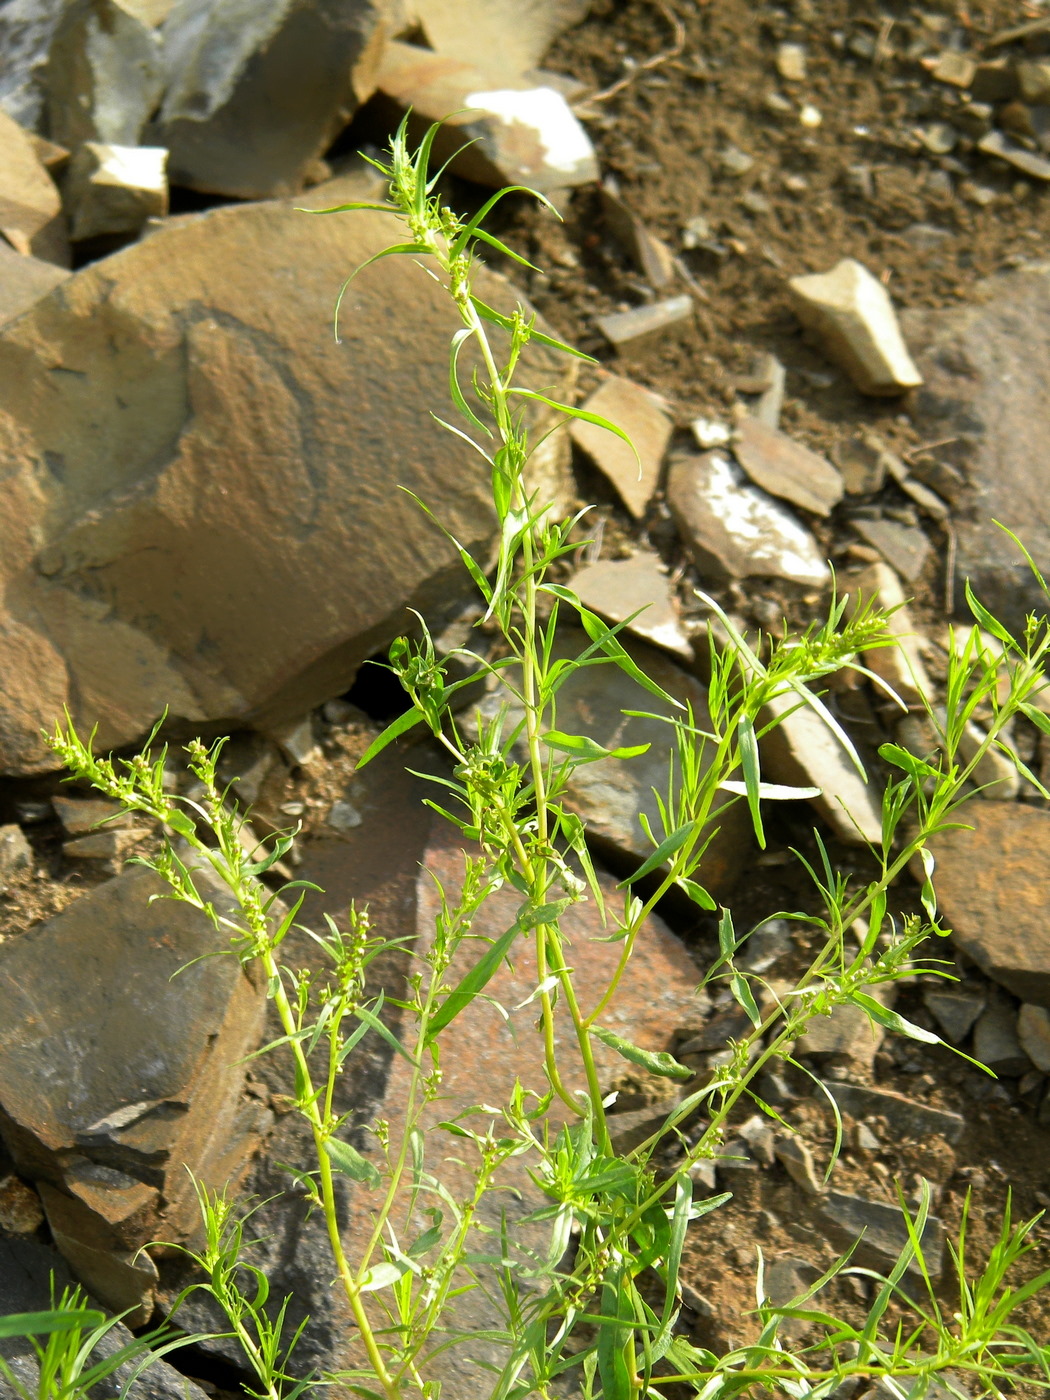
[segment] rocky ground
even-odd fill
[[[130,822],[94,830],[101,811],[60,783],[38,735],[67,706],[107,746],[131,746],[168,705],[173,734],[234,732],[225,762],[260,834],[301,822],[294,871],[326,888],[311,916],[365,899],[383,931],[427,937],[431,870],[450,877],[456,856],[420,804],[424,785],[403,771],[440,761],[421,745],[356,774],[355,759],[399,703],[383,672],[367,666],[418,606],[454,648],[475,618],[442,541],[389,484],[411,484],[468,545],[491,534],[484,484],[427,416],[444,408],[447,311],[411,269],[384,263],[348,299],[341,347],[326,338],[333,296],[344,273],[389,237],[382,220],[312,220],[294,211],[363,196],[373,188],[351,153],[384,142],[404,108],[443,117],[481,87],[553,93],[562,148],[522,139],[494,100],[469,130],[484,139],[444,180],[449,202],[470,211],[499,183],[520,178],[551,193],[563,223],[521,198],[502,205],[496,228],[543,271],[493,265],[487,296],[526,296],[558,334],[597,357],[576,381],[539,356],[525,373],[597,406],[636,437],[644,471],[584,426],[543,461],[550,493],[598,505],[571,574],[584,601],[614,620],[649,602],[636,642],[668,688],[701,704],[709,618],[692,590],[703,586],[750,631],[800,625],[820,612],[831,580],[909,605],[910,642],[883,661],[905,692],[912,672],[943,683],[947,623],[962,615],[962,578],[1013,623],[1043,602],[993,519],[1007,523],[1050,570],[1044,437],[1050,420],[1050,275],[1041,263],[1050,229],[1050,11],[1041,3],[720,5],[688,0],[541,6],[527,25],[494,0],[474,0],[468,25],[454,6],[349,5],[355,20],[309,41],[341,56],[343,77],[296,113],[296,141],[278,141],[252,53],[294,93],[300,42],[248,31],[242,53],[221,46],[226,96],[192,101],[209,68],[178,26],[194,6],[110,0],[109,48],[96,42],[89,5],[58,11],[36,0],[4,0],[0,14],[0,538],[4,599],[0,622],[0,982],[7,1011],[0,1035],[0,1230],[9,1276],[40,1281],[34,1246],[54,1245],[99,1295],[141,1324],[178,1289],[176,1260],[133,1258],[141,1242],[189,1230],[180,1163],[270,1197],[267,1251],[275,1277],[315,1319],[305,1354],[328,1364],[343,1353],[316,1233],[276,1168],[300,1150],[281,1072],[260,1061],[244,1086],[225,1069],[259,1031],[261,992],[244,978],[167,982],[171,967],[200,949],[200,930],[161,904],[142,914],[142,879],[121,863],[158,839]],[[812,1031],[797,1053],[837,1097],[847,1128],[844,1156],[824,1188],[833,1124],[825,1099],[795,1070],[767,1078],[762,1093],[801,1134],[802,1150],[747,1114],[705,1184],[735,1192],[689,1244],[685,1319],[699,1343],[722,1348],[749,1334],[758,1242],[772,1296],[789,1296],[867,1226],[867,1262],[881,1268],[901,1237],[882,1212],[926,1178],[948,1239],[972,1190],[977,1252],[989,1246],[1007,1197],[1026,1218],[1050,1205],[1050,815],[1036,789],[993,766],[967,832],[937,851],[952,985],[921,975],[900,986],[896,1009],[997,1071],[994,1081],[943,1047],[887,1040],[840,1016]],[[786,987],[812,948],[776,911],[817,907],[792,850],[813,853],[815,822],[841,867],[863,878],[874,807],[832,741],[796,723],[764,759],[773,778],[812,777],[823,799],[777,809],[765,853],[729,829],[712,852],[711,884],[741,927],[770,920],[752,942],[752,970]],[[729,998],[693,995],[714,946],[713,927],[674,905],[662,911],[618,1014],[634,1038],[704,1069],[738,1028]],[[630,867],[651,776],[640,766],[575,793],[608,870]],[[529,1074],[529,1029],[476,1017],[447,1056],[452,1099],[471,1103],[494,1060]],[[878,743],[932,744],[921,720],[844,681],[831,700],[879,779]],[[397,1113],[397,1070],[375,1053],[345,1091],[360,1124]],[[650,1089],[606,1066],[625,1137],[658,1110]],[[844,337],[820,310],[841,260],[831,292],[878,304],[873,330]],[[569,702],[611,738],[636,696],[604,686]],[[180,1364],[211,1391],[236,1380],[215,1353]],[[1016,749],[1045,782],[1050,764],[1035,727],[1016,728]],[[578,930],[582,978],[600,978],[603,952]],[[835,1283],[836,1306],[862,1308],[865,1284]],[[1035,1300],[1026,1319],[1037,1337],[1050,1334],[1050,1306]],[[1046,1266],[1050,1227],[1039,1226],[1029,1271]],[[347,1231],[362,1229],[362,1202],[349,1199]]]

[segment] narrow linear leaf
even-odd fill
[[[571,735],[555,730],[551,730],[542,735],[543,742],[551,749],[569,754],[581,762],[591,762],[611,757],[621,759],[626,759],[646,753],[652,746],[648,743],[640,745],[608,749],[588,737]]]
[[[391,723],[371,744],[357,763],[358,770],[370,762],[392,742],[422,721],[424,717],[421,712],[413,708],[405,712]]]
[[[429,1047],[437,1037],[471,1002],[493,977],[521,930],[520,922],[516,920],[490,947],[446,997],[431,1019],[426,1029],[424,1048]]]
[[[685,845],[690,838],[699,828],[699,824],[694,821],[681,826],[664,839],[644,862],[632,875],[620,883],[618,888],[625,888],[661,866],[673,855]]]
[[[808,799],[820,796],[823,790],[818,787],[797,786],[760,782],[758,789],[758,796],[764,800],[787,801]],[[736,780],[727,779],[718,784],[718,789],[742,796],[749,795],[747,783]]]
[[[748,715],[742,715],[737,730],[738,747],[744,779],[746,796],[754,830],[760,848],[765,849],[765,838],[761,815],[760,784],[760,762],[758,744],[753,722]]]
[[[87,1329],[102,1325],[106,1321],[104,1313],[88,1309],[58,1310],[6,1315],[0,1318],[0,1337],[19,1337],[50,1334],[80,1328]]]

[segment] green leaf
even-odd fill
[[[677,886],[685,892],[689,899],[701,908],[712,911],[718,906],[712,896],[701,886],[697,883],[684,877],[679,877],[676,882]]]
[[[734,970],[731,975],[730,986],[733,997],[747,1014],[752,1024],[756,1029],[762,1025],[762,1019],[747,978],[741,973]]]
[[[669,1052],[654,1052],[645,1050],[629,1041],[604,1028],[595,1026],[592,1032],[600,1041],[614,1050],[623,1058],[655,1075],[683,1082],[694,1078],[694,1071],[676,1060]]]
[[[628,878],[620,882],[618,888],[625,888],[664,864],[666,860],[680,850],[699,829],[700,823],[694,820],[678,828],[664,839],[636,871]]]
[[[850,994],[849,1000],[861,1008],[879,1024],[908,1038],[928,1044],[943,1044],[941,1038],[934,1033],[914,1024],[902,1016],[886,1007],[865,992],[856,991]]]
[[[97,1310],[85,1309],[55,1309],[57,1310],[5,1315],[0,1318],[0,1337],[20,1337],[49,1334],[77,1329],[88,1329],[103,1325],[106,1320],[105,1314]]]
[[[407,1265],[401,1265],[391,1262],[384,1262],[374,1265],[368,1272],[360,1285],[360,1291],[365,1292],[377,1291],[398,1282],[403,1275],[409,1271]]]
[[[516,920],[488,949],[446,997],[427,1025],[424,1041],[424,1048],[428,1048],[442,1031],[466,1008],[493,977],[515,940],[522,931],[520,920]]]
[[[607,749],[588,737],[572,735],[551,729],[542,735],[543,742],[551,749],[572,755],[580,763],[592,762],[611,757],[619,759],[627,759],[646,753],[652,746],[648,743],[636,746]]]
[[[378,1034],[399,1054],[414,1068],[419,1068],[418,1063],[390,1030],[374,1012],[363,1006],[357,1006],[353,1013],[367,1028],[371,1028]]]
[[[391,743],[424,719],[422,712],[414,708],[406,711],[391,723],[372,743],[358,761],[356,767],[360,769],[370,762]]]
[[[549,592],[574,608],[579,616],[581,625],[591,640],[627,674],[646,690],[678,709],[685,710],[685,705],[667,692],[641,670],[618,641],[616,634],[622,629],[623,623],[610,628],[595,614],[589,611],[571,590],[560,585],[547,583],[542,586],[542,591]]]
[[[541,344],[593,364],[599,363],[595,358],[573,346],[536,330],[532,328],[529,338]],[[509,332],[513,330],[513,319],[493,309],[472,293],[470,299],[474,308],[483,319]]]
[[[1005,626],[988,611],[978,600],[972,590],[968,578],[965,583],[965,595],[968,607],[980,626],[1004,644],[1004,650],[1012,651],[1016,649],[1016,643]]]
[[[333,1168],[342,1175],[365,1185],[367,1189],[374,1189],[380,1185],[381,1178],[377,1168],[349,1144],[339,1139],[329,1138],[324,1143],[325,1150],[332,1163]]]
[[[745,714],[739,720],[737,732],[739,754],[744,778],[747,800],[754,830],[760,848],[765,849],[765,839],[760,807],[760,762],[757,738],[751,718]]]
[[[522,907],[516,927],[522,932],[556,923],[567,908],[574,902],[572,898],[567,897],[535,905],[529,904]]]

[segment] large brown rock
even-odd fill
[[[943,919],[952,928],[955,944],[978,966],[1024,1002],[1050,1007],[1050,926],[1047,919],[1047,891],[1050,886],[1050,813],[1016,802],[969,802],[961,819],[970,828],[948,832],[929,843],[936,860],[934,880]]]
[[[226,208],[176,222],[104,261],[87,267],[0,334],[0,675],[0,771],[17,774],[53,766],[38,733],[69,705],[78,724],[99,724],[99,745],[126,745],[147,730],[164,708],[189,722],[278,722],[345,690],[362,661],[412,622],[406,609],[447,602],[450,583],[467,580],[453,548],[399,485],[416,492],[465,546],[486,557],[494,532],[486,465],[433,421],[429,410],[446,411],[448,341],[459,320],[441,289],[409,259],[388,259],[358,277],[344,303],[339,344],[330,332],[333,300],[346,273],[400,235],[400,224],[378,212],[313,218],[282,203]],[[567,393],[561,359],[537,347],[528,353],[526,382]],[[510,308],[515,297],[500,277],[480,272],[479,295]],[[551,454],[537,484],[549,500],[565,477]],[[358,186],[336,181],[316,198],[317,207],[356,196]]]
[[[171,182],[206,192],[258,199],[301,190],[313,165],[371,91],[386,31],[383,5],[375,0],[188,0],[178,0],[164,24],[164,62],[169,82],[152,142],[169,148]]]
[[[534,67],[541,62],[554,37],[584,19],[592,0],[404,0],[404,8],[421,27],[431,47],[443,54],[511,74],[517,74]]]
[[[258,1114],[243,1099],[243,1057],[254,1049],[262,1029],[266,989],[232,957],[206,956],[227,949],[227,936],[187,905],[149,898],[167,888],[150,872],[135,869],[85,894],[55,918],[0,949],[0,998],[5,1010],[0,1032],[0,1132],[20,1174],[39,1183],[56,1242],[88,1288],[112,1308],[134,1308],[148,1298],[157,1273],[148,1257],[134,1258],[136,1249],[156,1238],[187,1239],[200,1223],[190,1174],[216,1188],[239,1177],[257,1140]],[[205,894],[230,911],[217,882],[204,881]]]
[[[968,577],[981,600],[1015,629],[1023,625],[1025,611],[1047,612],[1046,600],[1014,543],[994,522],[1000,522],[1018,535],[1044,574],[1050,569],[1050,501],[1044,488],[1046,444],[1050,423],[1050,387],[1043,369],[1050,353],[1050,267],[1042,265],[987,280],[975,287],[965,305],[937,310],[913,310],[904,314],[904,327],[926,381],[915,400],[914,419],[923,439],[938,444],[925,459],[920,457],[914,469],[951,501],[958,544],[955,598],[964,611],[963,581]]]
[[[0,326],[18,317],[69,276],[68,272],[52,263],[30,256],[22,256],[0,241]]]

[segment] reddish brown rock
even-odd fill
[[[753,483],[770,493],[817,515],[827,516],[843,495],[842,476],[827,459],[755,417],[745,417],[738,425],[733,447],[735,457]]]
[[[661,560],[653,551],[641,550],[629,559],[606,560],[586,565],[575,573],[570,586],[586,607],[611,622],[623,622],[632,617],[626,631],[689,662],[693,660],[693,650],[681,622],[672,587]]]
[[[942,916],[951,929],[957,946],[986,972],[1024,1002],[1050,1008],[1050,930],[1046,910],[1046,894],[1050,884],[1050,813],[1019,802],[969,802],[960,819],[971,829],[948,832],[930,842],[936,861],[934,880]]]
[[[471,587],[454,549],[398,485],[415,491],[466,547],[487,560],[495,530],[487,468],[464,444],[434,423],[429,410],[447,412],[448,343],[458,321],[442,290],[408,259],[388,259],[357,279],[343,304],[340,344],[331,337],[331,315],[339,283],[358,263],[401,235],[401,225],[379,213],[315,217],[274,203],[227,207],[174,223],[82,272],[0,333],[0,448],[8,468],[0,487],[0,566],[6,606],[0,610],[0,772],[24,772],[54,766],[39,736],[68,705],[85,731],[98,721],[100,747],[134,743],[165,710],[190,722],[277,724],[347,689],[360,663],[406,627],[410,607],[448,606],[450,589]],[[523,381],[569,393],[563,360],[535,347]],[[547,500],[562,495],[562,459],[546,454],[532,480]],[[476,290],[489,302],[514,305],[503,280],[482,272]],[[350,179],[313,194],[318,207],[356,196],[361,186]]]

